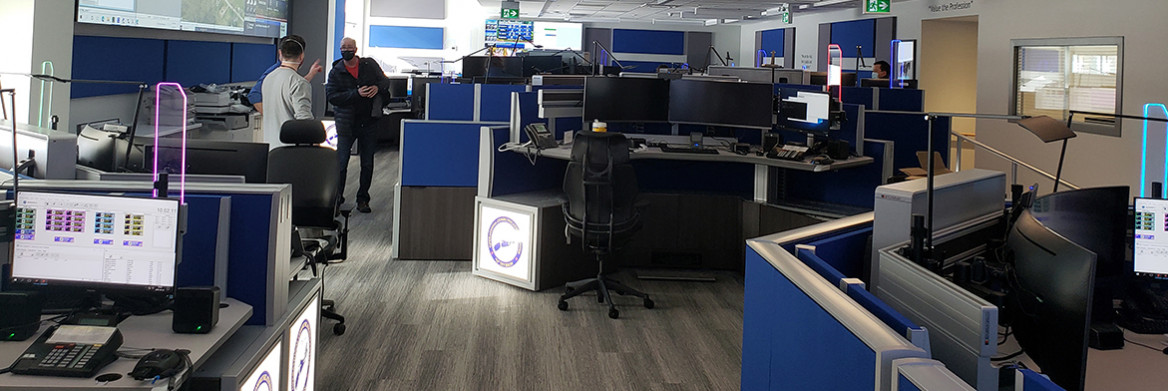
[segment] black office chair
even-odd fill
[[[597,277],[568,283],[565,294],[560,297],[558,304],[559,310],[567,310],[568,304],[566,300],[589,291],[596,291],[598,302],[607,302],[609,307],[609,317],[615,319],[620,316],[612,300],[610,289],[618,294],[635,296],[643,299],[643,305],[647,308],[653,308],[654,304],[648,295],[604,276],[604,261],[617,249],[627,242],[630,236],[641,227],[640,217],[643,206],[637,203],[639,191],[635,172],[629,162],[629,141],[622,134],[582,131],[575,139],[563,186],[568,202],[562,207],[566,223],[565,235],[570,243],[573,237],[580,239],[583,249],[595,256],[599,267]]]
[[[288,120],[281,126],[280,141],[291,145],[272,149],[268,156],[267,183],[286,183],[292,185],[292,222],[294,226],[292,244],[294,257],[305,257],[314,276],[321,276],[323,293],[323,269],[332,260],[344,260],[347,256],[348,220],[351,210],[340,207],[338,189],[339,172],[335,150],[319,146],[327,138],[323,124],[318,120]],[[339,322],[334,327],[334,333],[339,336],[345,332],[345,319],[335,311],[335,301],[322,299],[322,316]]]

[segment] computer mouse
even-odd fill
[[[166,349],[158,349],[142,357],[138,362],[133,370],[129,375],[138,380],[158,378],[167,378],[175,375],[181,372],[185,367],[185,354],[181,351]]]
[[[812,164],[819,165],[826,165],[834,163],[834,160],[827,156],[815,156],[811,161]]]

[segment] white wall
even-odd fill
[[[977,111],[981,113],[1004,114],[1008,111],[1013,64],[1011,39],[1073,37],[1125,36],[1124,76],[1121,112],[1128,114],[1142,114],[1144,103],[1168,101],[1168,89],[1164,80],[1163,64],[1168,63],[1168,53],[1164,49],[1164,42],[1168,40],[1168,25],[1161,20],[1168,12],[1168,2],[1153,0],[1133,0],[1118,2],[1102,2],[1086,0],[912,0],[893,3],[892,15],[897,17],[897,37],[901,39],[921,39],[921,20],[972,15],[978,15]],[[1080,186],[1128,185],[1133,187],[1133,194],[1138,191],[1143,124],[1139,121],[1123,121],[1122,138],[1082,134],[1069,142],[1064,178]],[[1054,173],[1060,149],[1056,144],[1044,145],[1026,131],[1014,125],[995,120],[978,120],[976,129],[979,141]],[[867,18],[856,9],[807,15],[795,14],[793,25],[783,25],[773,20],[743,24],[740,47],[744,52],[752,49],[755,31],[792,26],[796,28],[796,55],[811,56],[813,64],[822,56],[818,49],[818,24]],[[977,167],[1009,171],[1009,166],[988,153],[978,152],[976,161]],[[1150,146],[1149,153],[1156,159],[1149,162],[1149,177],[1163,177],[1163,149]],[[1020,183],[1038,183],[1048,191],[1054,183],[1023,171]],[[1152,125],[1154,145],[1163,145],[1164,126]],[[948,4],[969,5],[961,9],[944,8]],[[928,64],[920,64],[922,73]],[[927,91],[928,95],[945,91]]]
[[[0,0],[0,37],[4,38],[3,53],[0,57],[0,72],[25,74],[42,73],[42,62],[52,61],[56,76],[70,78],[72,58],[71,45],[60,45],[60,42],[72,42],[72,21],[74,2],[67,0],[34,1],[30,0]],[[4,88],[16,89],[17,121],[37,124],[41,106],[41,83],[26,76],[2,75],[0,81]],[[47,86],[45,100],[45,118],[40,122],[48,127],[48,111],[61,117],[62,126],[68,122],[68,108],[69,86],[55,82],[51,103],[48,99]],[[12,104],[5,95],[5,109]]]
[[[376,48],[368,46],[368,38],[357,43],[362,49],[359,55],[378,59],[387,73],[394,73],[398,71],[413,68],[398,57],[441,57],[447,60],[455,60],[483,47],[484,41],[484,23],[486,19],[498,16],[498,9],[489,9],[480,5],[477,0],[447,0],[446,20],[373,17],[368,15],[368,0],[364,0],[365,4],[364,11],[360,15],[346,14],[347,22],[360,17],[364,19],[362,34],[368,37],[370,25],[410,26],[417,27],[445,27],[443,50],[384,48]],[[458,64],[446,65],[446,70],[460,71]],[[440,66],[433,66],[431,70],[441,70]]]
[[[918,44],[918,52],[928,54],[919,58],[917,62],[922,71],[917,72],[920,88],[926,91],[924,109],[930,112],[977,113],[977,55],[978,21],[954,21],[947,19],[922,21],[922,36]],[[963,133],[975,133],[975,119],[964,118],[953,118],[952,130]],[[933,91],[943,91],[943,93],[927,93]]]

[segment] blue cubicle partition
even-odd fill
[[[228,247],[230,228],[231,198],[227,197],[200,195],[192,195],[185,198],[188,208],[186,233],[182,236],[182,262],[178,266],[176,272],[176,285],[181,287],[192,286],[219,286],[223,289],[221,293],[225,298],[229,293],[226,283],[226,270],[216,265],[227,265]]]
[[[842,102],[848,104],[855,104],[862,105],[867,110],[874,110],[878,109],[878,105],[876,103],[878,92],[878,88],[866,87],[842,87]]]
[[[895,142],[895,153],[892,164],[895,169],[920,166],[915,152],[927,150],[928,122],[923,114],[885,111],[866,111],[864,123],[865,129],[865,138],[887,140]],[[942,154],[942,161],[948,163],[949,159],[950,117],[940,117],[934,120],[933,135],[933,149]]]
[[[867,227],[821,239],[808,242],[806,244],[814,247],[813,254],[822,259],[845,276],[855,278],[863,275],[863,260],[871,254],[867,249],[867,244],[872,234],[872,227]]]
[[[476,108],[475,104],[475,88],[473,84],[458,84],[430,83],[425,85],[428,87],[425,119],[429,120],[452,121],[474,121]]]
[[[883,185],[892,173],[891,161],[894,150],[893,143],[882,140],[866,139],[864,145],[864,156],[875,159],[872,164],[837,171],[814,173],[798,171],[787,171],[786,176],[787,183],[798,183],[800,186],[788,186],[784,195],[789,200],[813,200],[865,210],[871,210],[874,206],[874,199],[872,195],[876,187]]]
[[[879,98],[878,109],[888,111],[901,111],[920,112],[924,110],[924,106],[923,97],[924,91],[915,89],[899,89],[881,88],[879,91]]]
[[[483,128],[480,151],[479,184],[478,196],[483,197],[492,197],[544,190],[558,190],[562,187],[563,175],[568,164],[565,160],[545,158],[537,160],[538,164],[534,164],[524,155],[508,151],[500,152],[498,148],[510,140],[509,128],[504,127]]]
[[[475,84],[478,88],[478,110],[479,116],[473,120],[480,121],[500,121],[505,122],[511,120],[512,98],[512,93],[527,91],[528,87],[524,85],[505,85],[483,84]]]
[[[741,388],[745,390],[794,390],[798,389],[889,390],[895,378],[892,360],[911,357],[927,358],[926,352],[912,344],[849,298],[836,286],[832,285],[777,244],[763,239],[748,241],[746,252],[746,285],[744,295],[743,359]]]
[[[476,187],[478,183],[479,146],[480,129],[484,126],[507,126],[502,122],[436,121],[404,120],[402,127],[400,167],[401,186]]]
[[[1056,384],[1048,378],[1030,369],[1018,369],[1015,375],[1016,376],[1015,389],[1026,391],[1063,391],[1064,389]]]

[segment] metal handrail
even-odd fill
[[[1021,166],[1042,176],[1052,181],[1057,180],[1055,176],[1032,165],[1011,156],[986,144],[977,141],[970,137],[956,133],[951,131],[950,133],[957,138],[956,155],[954,161],[954,171],[961,171],[961,154],[963,142],[968,142],[1012,163],[1012,170],[1011,174],[1013,183],[1017,183],[1018,178],[1017,167]],[[1059,179],[1059,183],[1075,190],[1080,189],[1080,187],[1069,182],[1064,179]]]

